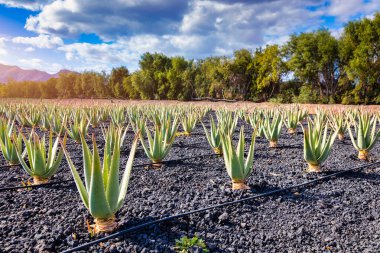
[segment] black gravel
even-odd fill
[[[380,168],[374,167],[358,172],[348,173],[337,178],[277,196],[262,198],[257,200],[191,215],[184,218],[168,221],[128,235],[123,238],[112,239],[81,252],[174,252],[175,240],[185,236],[197,235],[204,240],[211,252],[380,252]],[[356,153],[348,138],[343,142],[336,140],[332,153],[324,165],[322,174],[304,174],[306,164],[303,159],[303,144],[301,130],[297,136],[289,136],[284,128],[279,143],[281,147],[269,150],[267,140],[260,138],[256,139],[256,145],[254,169],[248,183],[252,190],[243,192],[231,190],[231,184],[221,157],[212,156],[168,163],[158,170],[141,167],[134,167],[124,207],[116,214],[120,224],[120,230],[167,216],[242,198],[300,183],[323,176],[329,173],[339,171],[366,164],[355,159]],[[0,192],[0,252],[59,252],[104,236],[91,237],[87,230],[86,220],[93,221],[82,203],[74,185],[68,185],[28,190]],[[193,136],[187,137],[178,137],[173,148],[165,160],[196,156],[212,153],[203,132],[203,128],[199,124]],[[0,187],[21,186],[21,180],[29,180],[20,167],[0,169]],[[71,174],[64,158],[60,169],[52,181],[71,179]],[[124,167],[133,137],[132,131],[128,136],[124,149],[122,162]],[[80,146],[70,141],[69,152],[73,157],[81,157]],[[134,164],[150,163],[140,146]],[[89,130],[97,136],[99,147],[103,146],[100,129]],[[246,136],[249,141],[252,130],[246,125]],[[82,158],[74,158],[75,163],[80,169]],[[372,152],[379,155],[380,147],[378,143]],[[0,165],[6,163],[1,157]],[[376,155],[371,159],[379,160]]]

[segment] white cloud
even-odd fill
[[[322,1],[306,1],[288,0],[285,5],[283,1],[233,1],[218,2],[207,0],[205,1],[194,1],[191,6],[191,11],[185,15],[179,28],[180,32],[187,35],[203,35],[211,38],[207,41],[214,45],[210,52],[212,54],[220,54],[224,52],[232,52],[237,49],[244,48],[254,49],[256,47],[264,45],[268,43],[273,43],[278,41],[282,43],[290,34],[307,28],[306,25],[315,29],[319,27],[321,23],[318,15],[314,12],[306,10],[306,6],[313,6],[318,4]]]
[[[113,36],[124,36],[134,34],[161,34],[174,31],[176,25],[181,19],[188,6],[187,1],[169,0],[116,0],[111,2],[99,0],[95,1],[81,0],[57,0],[41,8],[41,12],[34,16],[28,18],[25,26],[27,30],[33,31],[39,33],[53,33],[64,37],[76,36],[82,33],[93,33],[99,35],[104,39],[114,40]]]
[[[47,62],[42,59],[38,58],[32,58],[30,59],[26,58],[22,58],[18,60],[18,64],[17,65],[25,69],[34,69],[43,70],[47,72],[52,74],[56,73],[60,70],[63,69],[63,65],[62,65],[58,63],[51,63]]]
[[[350,18],[360,15],[360,17],[373,15],[374,12],[380,10],[380,0],[372,0],[368,1],[362,0],[331,0],[331,4],[327,7],[327,14],[333,16],[337,17],[341,21],[346,22],[350,20]]]
[[[26,47],[24,51],[27,52],[34,52],[35,50],[35,48],[31,47],[27,47],[27,49]]]
[[[43,34],[36,37],[14,37],[12,40],[13,43],[24,44],[33,46],[39,48],[48,48],[50,49],[64,44],[62,39],[59,37],[52,35],[43,35]]]
[[[232,55],[234,50],[245,48],[251,49],[268,44],[284,44],[292,33],[315,30],[326,25],[333,27],[332,34],[338,37],[342,30],[343,22],[362,16],[370,17],[375,11],[380,9],[380,0],[269,0],[265,1],[253,0],[115,0],[111,3],[103,0],[39,0],[35,1],[23,0],[0,0],[0,4],[36,10],[41,10],[28,18],[25,25],[26,29],[37,33],[36,37],[18,37],[11,39],[6,44],[0,40],[0,54],[9,53],[2,60],[15,52],[14,63],[19,59],[23,60],[20,64],[27,64],[27,57],[33,58],[37,53],[30,53],[38,49],[38,57],[47,61],[42,62],[35,59],[30,63],[44,70],[51,70],[53,65],[78,70],[110,70],[113,66],[125,65],[132,70],[137,69],[140,56],[146,52],[162,52],[169,56],[180,55],[185,57],[198,59],[214,55]],[[97,35],[101,40],[94,44],[77,42],[82,34]],[[334,16],[336,21],[333,25],[324,21],[323,16]],[[20,46],[12,43],[24,44],[25,48],[20,51]],[[77,41],[69,44],[67,41]],[[48,64],[53,61],[58,63]]]
[[[26,66],[28,68],[38,68],[42,66],[40,65],[44,62],[43,61],[42,59],[35,58],[31,58],[33,59],[21,59],[17,60],[21,63],[22,66]]]
[[[43,6],[49,2],[51,2],[48,0],[0,0],[0,4],[3,4],[9,7],[20,8],[26,9],[28,10],[35,11],[40,10]]]
[[[1,55],[3,56],[7,55],[7,50],[5,48],[5,44],[6,38],[4,38],[0,37],[0,57]]]
[[[138,61],[141,55],[146,52],[161,52],[168,51],[169,42],[162,41],[160,37],[153,35],[143,35],[139,36],[135,36],[130,38],[120,38],[115,42],[110,44],[104,43],[100,44],[80,43],[75,43],[59,47],[58,49],[64,52],[67,61],[74,62],[80,62],[82,66],[81,69],[88,69],[90,65],[90,69],[99,68],[96,70],[108,70],[114,66],[119,66],[122,64],[127,65],[130,69],[134,70],[138,68]]]

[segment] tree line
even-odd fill
[[[326,29],[292,35],[285,45],[271,45],[251,51],[247,49],[236,50],[232,57],[219,56],[198,60],[189,60],[179,56],[170,57],[160,53],[146,53],[141,56],[138,70],[132,73],[124,66],[112,69],[110,74],[103,72],[63,73],[57,78],[53,78],[43,82],[22,81],[18,82],[10,80],[7,84],[0,85],[0,97],[50,98],[105,98],[190,100],[194,98],[205,97],[246,100],[257,102],[302,103],[380,104],[380,12],[373,17],[350,22],[345,26],[340,38],[336,38]]]

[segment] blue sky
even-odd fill
[[[0,63],[19,66],[26,69],[38,69],[53,73],[63,68],[77,71],[92,70],[99,71],[103,70],[108,71],[113,67],[124,65],[133,71],[137,69],[140,56],[145,52],[161,52],[171,56],[180,55],[190,59],[197,59],[215,55],[232,55],[234,50],[242,48],[252,49],[274,43],[283,44],[291,34],[315,30],[321,28],[328,28],[334,36],[338,37],[345,23],[363,17],[372,17],[375,12],[380,10],[380,0],[372,0],[235,0],[110,0],[0,0]]]

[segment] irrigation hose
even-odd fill
[[[15,167],[21,166],[21,164],[17,164],[13,165],[7,164],[9,165],[4,165],[0,166],[0,169],[4,168]]]
[[[28,188],[29,189],[43,187],[55,185],[61,184],[69,182],[73,182],[73,179],[69,179],[71,180],[66,180],[62,181],[54,182],[45,183],[36,185],[22,186],[8,187],[0,188],[0,192],[14,190],[24,189]]]
[[[138,225],[131,227],[101,238],[92,241],[70,249],[61,252],[64,253],[71,253],[76,251],[85,249],[91,246],[114,238],[119,237],[128,233],[148,227],[156,224],[175,219],[180,218],[196,213],[204,212],[209,210],[223,207],[244,202],[281,193],[284,193],[290,190],[299,188],[303,187],[319,182],[350,172],[363,169],[380,163],[380,161],[352,168],[347,170],[341,171],[325,176],[302,183],[284,188],[271,191],[253,196],[232,201],[226,202],[220,204],[214,205],[204,208],[198,209],[183,213],[177,214]]]

